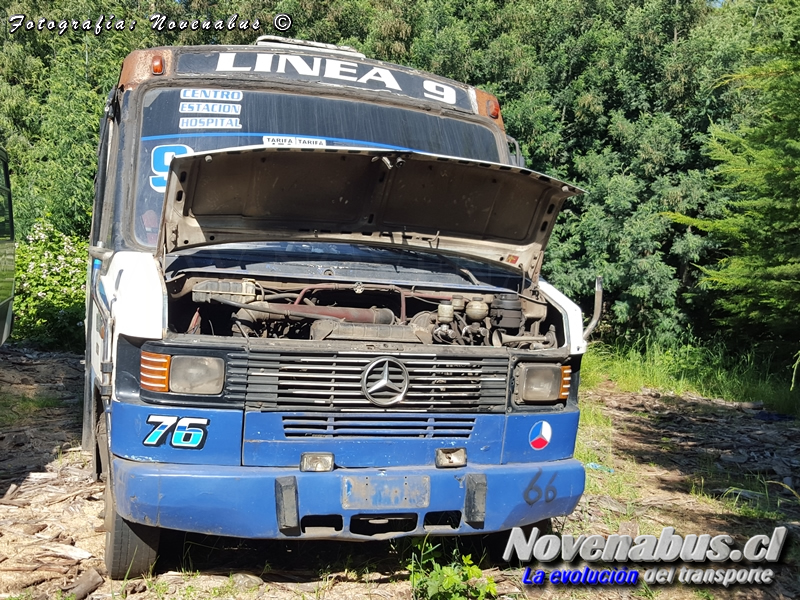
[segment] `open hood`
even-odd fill
[[[181,155],[172,159],[166,190],[159,245],[160,253],[226,242],[315,239],[347,241],[442,250],[511,264],[522,268],[532,277],[538,275],[542,253],[564,200],[582,190],[533,171],[511,166],[414,152],[388,151],[359,148],[270,148],[258,146]]]

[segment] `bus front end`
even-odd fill
[[[112,578],[147,571],[155,560],[161,528],[247,538],[375,540],[401,536],[493,533],[571,513],[584,490],[584,469],[573,456],[578,424],[578,386],[584,343],[580,308],[539,277],[543,253],[559,209],[579,189],[512,163],[504,133],[486,125],[491,116],[469,116],[475,95],[451,81],[419,78],[420,97],[454,105],[431,115],[430,107],[353,97],[351,92],[296,81],[303,74],[352,77],[363,85],[412,87],[415,74],[325,52],[298,58],[289,52],[238,50],[184,50],[165,63],[195,75],[128,88],[112,105],[107,169],[117,220],[96,216],[91,267],[85,434],[106,477],[106,561]],[[249,76],[257,67],[272,73],[299,75],[268,87]],[[202,72],[222,64],[223,80]],[[137,175],[126,185],[125,172],[131,163]],[[230,68],[252,70],[231,80]],[[217,116],[186,116],[212,110]],[[466,109],[457,107],[464,89]]]

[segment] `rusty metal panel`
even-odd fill
[[[152,78],[170,77],[174,71],[174,55],[175,51],[173,48],[162,47],[151,49],[134,51],[126,57],[123,63],[118,85],[127,90],[133,89],[142,83]],[[163,68],[164,70],[162,75],[154,75],[152,71],[152,61],[155,56],[160,56],[163,62]]]
[[[430,500],[430,476],[392,476],[345,476],[342,480],[342,508],[347,509],[398,509],[425,508],[429,506]]]
[[[478,107],[478,113],[482,116],[488,116],[487,102],[491,100],[497,101],[497,98],[493,95],[480,89],[475,88],[476,99]],[[501,112],[495,121],[496,125],[505,131],[505,128]]]

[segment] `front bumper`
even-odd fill
[[[250,538],[273,538],[376,539],[409,535],[486,533],[508,529],[573,512],[583,492],[586,478],[582,464],[574,459],[522,464],[473,465],[457,469],[440,469],[432,466],[356,469],[338,469],[325,473],[301,472],[295,468],[192,465],[140,462],[114,457],[112,471],[117,512],[127,520],[153,526],[199,533]]]

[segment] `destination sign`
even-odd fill
[[[321,56],[271,52],[190,52],[179,54],[177,73],[198,75],[219,74],[242,74],[274,79],[284,79],[358,88],[366,90],[387,92],[414,98],[433,101],[474,112],[474,108],[466,86],[445,80],[434,79],[397,68],[392,68],[357,61],[350,58],[333,58]]]

